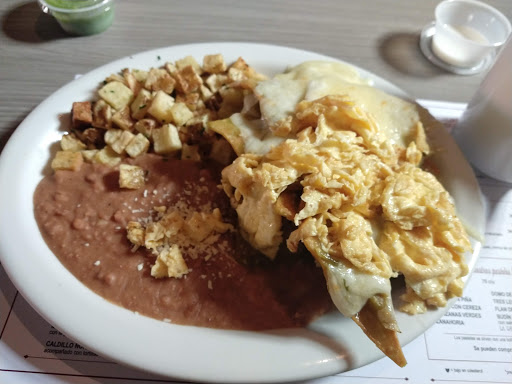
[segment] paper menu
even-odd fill
[[[472,276],[465,290],[465,294],[438,323],[403,349],[409,364],[404,368],[399,368],[386,358],[364,367],[342,374],[311,381],[316,384],[339,383],[404,383],[467,382],[512,383],[512,186],[479,175],[478,179],[487,202],[488,214],[486,233],[486,242]],[[28,304],[10,283],[4,271],[0,267],[0,383],[124,383],[128,381],[137,383],[174,382],[125,367],[101,358],[65,337],[40,317]],[[419,101],[449,126],[455,122],[464,108],[463,104],[426,101]]]

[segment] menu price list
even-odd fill
[[[438,359],[453,359],[452,348],[457,350],[457,359],[463,361],[480,361],[512,363],[512,310],[511,273],[510,266],[502,266],[501,271],[506,270],[509,274],[492,275],[487,272],[492,271],[491,267],[500,264],[499,260],[482,259],[475,269],[471,282],[468,286],[463,297],[458,300],[445,315],[432,329],[427,332],[428,336],[433,342],[428,344],[429,356],[433,356]],[[450,349],[438,342],[439,337],[446,337],[450,343]],[[469,333],[468,329],[474,330]]]
[[[0,265],[0,330],[0,384],[18,383],[106,383],[119,384],[128,382],[172,382],[172,381],[129,368],[103,358],[67,337],[40,317],[14,288]]]

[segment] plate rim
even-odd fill
[[[315,361],[301,361],[296,370],[284,373],[279,371],[263,372],[255,371],[251,373],[231,367],[225,368],[208,364],[199,372],[186,365],[171,370],[161,368],[166,359],[157,359],[143,368],[135,357],[120,356],[116,349],[98,347],[97,340],[92,341],[84,339],[91,328],[103,326],[101,319],[95,318],[90,323],[72,327],[60,318],[56,318],[54,311],[63,307],[57,303],[49,307],[44,306],[53,301],[48,292],[38,292],[33,284],[29,285],[23,281],[24,272],[19,270],[20,264],[13,255],[16,251],[12,245],[6,245],[4,230],[9,228],[5,213],[0,219],[0,261],[14,285],[27,301],[40,315],[70,338],[105,357],[129,366],[168,377],[189,380],[224,382],[266,382],[310,379],[337,373],[359,366],[350,367],[346,351],[320,347],[315,354]],[[111,68],[122,69],[125,62],[144,60],[153,55],[153,64],[159,53],[172,51],[181,58],[182,54],[176,52],[199,51],[207,49],[222,53],[231,50],[252,50],[275,51],[299,57],[303,56],[323,60],[330,60],[344,63],[353,66],[362,76],[374,79],[381,85],[393,90],[395,95],[413,101],[407,93],[397,86],[375,74],[343,60],[314,52],[284,46],[247,42],[209,42],[207,43],[182,44],[148,50],[120,58],[95,68],[79,78],[68,83],[51,94],[30,113],[17,128],[5,146],[0,157],[0,181],[10,180],[8,167],[12,164],[13,153],[39,115],[44,115],[44,109],[57,98],[79,84],[83,89],[85,80],[98,78]],[[144,317],[143,324],[148,324],[158,331],[168,332],[168,327],[178,327],[180,332],[189,335],[192,328],[196,335],[192,340],[203,346],[208,351],[215,352],[215,346],[208,342],[214,332],[228,332],[235,335],[233,342],[240,337],[244,340],[249,337],[252,345],[261,346],[254,336],[263,334],[270,338],[270,346],[275,347],[275,351],[293,347],[301,352],[305,344],[315,349],[317,343],[329,342],[319,335],[329,324],[314,321],[313,326],[298,332],[287,330],[276,332],[223,331],[195,327],[175,325]],[[54,257],[43,271],[47,272],[51,267],[60,271],[57,287],[72,286],[74,291],[82,294],[84,300],[114,313],[117,316],[127,316],[133,323],[138,323],[137,315],[130,311],[109,303],[83,285]],[[383,357],[382,353],[374,348],[369,354],[364,365]],[[123,342],[109,338],[109,342],[116,341],[120,350],[123,346],[133,352],[133,348]],[[47,148],[48,142],[42,142],[36,147],[40,156]],[[476,249],[471,260],[473,266],[477,259],[480,243],[476,241]],[[401,337],[402,347],[415,338],[414,337]],[[261,356],[255,358],[262,364],[268,364],[272,362]],[[0,210],[9,208],[4,199],[0,199]],[[15,197],[13,206],[19,207],[20,200]],[[355,338],[366,346],[366,338]],[[36,246],[42,246],[40,239],[35,239]],[[35,219],[27,225],[33,230]],[[32,251],[38,248],[33,246],[27,249],[23,244],[24,249]],[[449,307],[446,307],[436,313],[445,313]],[[350,319],[342,319],[343,327]],[[172,341],[172,337],[165,336],[165,341]],[[23,207],[22,212],[27,213],[28,207]],[[90,85],[92,95],[95,87]],[[292,353],[291,360],[298,353]],[[252,65],[251,59],[246,60]],[[162,60],[160,65],[166,62]],[[422,321],[420,316],[417,320]]]

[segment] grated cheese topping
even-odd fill
[[[214,208],[211,202],[200,204],[200,195],[208,193],[208,186],[192,183],[185,183],[185,187],[175,204],[169,207],[161,206],[154,206],[149,216],[138,221],[130,221],[127,225],[127,238],[136,248],[141,247],[151,250],[152,254],[158,256],[151,268],[151,275],[156,278],[170,277],[175,278],[181,278],[191,271],[186,262],[186,258],[196,259],[202,256],[206,262],[225,248],[225,242],[219,242],[221,234],[235,230],[231,224],[224,222],[219,208]],[[156,189],[151,193],[155,195],[158,193]],[[142,269],[142,263],[137,267]]]

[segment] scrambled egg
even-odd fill
[[[222,171],[222,184],[238,214],[241,229],[249,242],[270,258],[274,258],[280,245],[285,241],[290,251],[296,251],[302,241],[323,268],[333,301],[345,316],[355,316],[370,298],[385,298],[378,316],[386,328],[398,330],[393,313],[390,278],[403,274],[407,289],[400,309],[411,314],[425,312],[428,306],[444,306],[449,298],[462,295],[462,278],[468,272],[463,255],[471,246],[468,237],[456,213],[451,197],[433,175],[419,167],[430,150],[421,121],[414,105],[373,88],[339,64],[312,62],[303,64],[273,79],[261,83],[254,89],[260,104],[261,116],[254,136],[264,144],[268,131],[273,132],[271,145],[246,146],[243,154]],[[238,126],[245,136],[256,125],[235,115],[229,123]],[[283,217],[293,222],[296,228],[287,239],[283,239],[282,228]],[[267,133],[262,136],[262,119]]]
[[[294,253],[302,242],[322,268],[332,301],[342,314],[353,319],[376,345],[401,367],[407,363],[395,334],[399,331],[391,297],[391,279],[403,275],[406,286],[400,309],[410,314],[426,312],[428,306],[443,307],[452,296],[462,296],[463,278],[468,272],[464,255],[471,247],[467,234],[456,213],[452,198],[435,177],[420,167],[430,149],[417,106],[374,88],[351,67],[339,63],[306,62],[268,80],[258,77],[247,89],[242,112],[207,124],[210,131],[223,135],[238,157],[222,171],[222,186],[238,215],[240,230],[249,243],[272,260],[283,243]],[[133,244],[151,249],[157,258],[151,272],[154,277],[181,277],[189,271],[180,250],[196,250],[195,257],[207,251],[220,234],[233,229],[231,225],[224,223],[219,211],[182,213],[170,208],[143,228],[138,222],[128,224],[128,237]],[[282,231],[283,219],[293,222],[295,230],[285,239]]]

